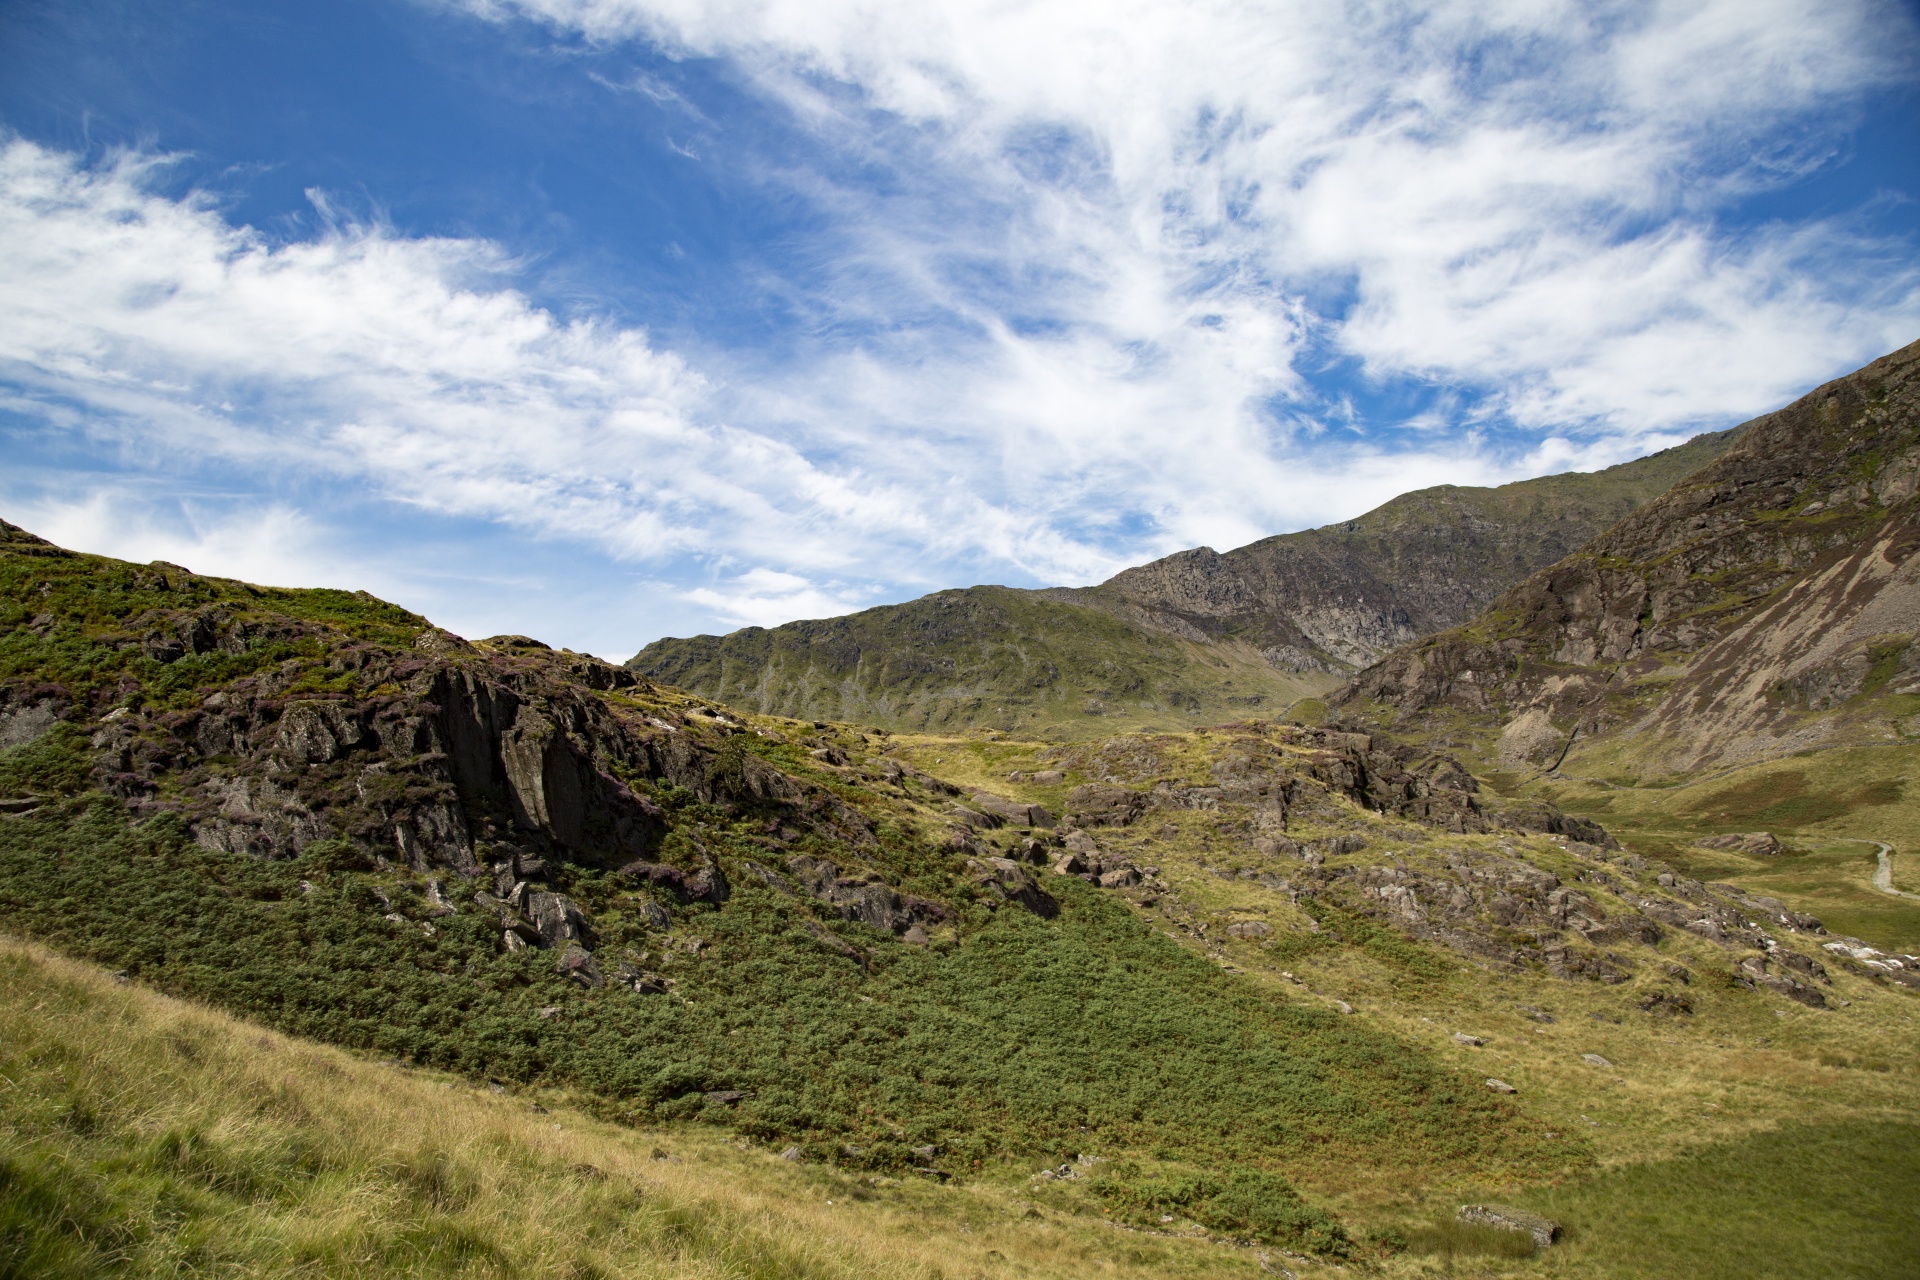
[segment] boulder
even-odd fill
[[[1052,918],[1058,914],[1059,908],[1057,901],[1039,887],[1026,867],[1010,859],[994,857],[968,859],[968,869],[976,883],[986,890],[990,898],[1015,903],[1044,918]]]
[[[557,961],[556,972],[588,987],[599,987],[605,980],[592,953],[576,944],[568,946]]]
[[[527,894],[527,912],[545,945],[551,947],[580,942],[588,936],[589,930],[586,918],[567,895],[553,892],[535,891]]]
[[[1502,1229],[1528,1232],[1538,1248],[1551,1247],[1560,1236],[1562,1229],[1558,1224],[1544,1217],[1524,1210],[1496,1204],[1481,1205],[1462,1205],[1456,1216],[1459,1221]]]
[[[868,877],[853,875],[842,876],[836,864],[806,855],[796,855],[787,864],[807,894],[832,906],[844,920],[857,920],[881,931],[896,934],[904,933],[913,923],[913,916],[906,901],[891,886]]]
[[[1010,800],[988,793],[977,793],[972,798],[973,805],[980,811],[1015,826],[1031,828],[1051,828],[1054,824],[1054,817],[1042,806]]]
[[[1068,817],[1080,826],[1123,826],[1131,823],[1147,810],[1150,798],[1144,793],[1126,788],[1101,784],[1084,784],[1071,791],[1068,800]]]
[[[1258,939],[1270,936],[1273,931],[1271,926],[1261,921],[1242,921],[1229,925],[1226,930],[1227,936],[1243,939]]]
[[[1778,837],[1768,831],[1744,833],[1730,833],[1701,838],[1694,842],[1698,847],[1735,852],[1750,856],[1772,856],[1781,853],[1783,846]]]
[[[1088,858],[1097,858],[1102,852],[1101,848],[1091,835],[1082,830],[1075,829],[1067,832],[1063,838],[1064,848]]]
[[[947,815],[962,826],[974,830],[988,830],[996,828],[1004,823],[999,817],[957,804],[950,807]]]

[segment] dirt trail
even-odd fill
[[[1874,844],[1877,849],[1877,866],[1872,878],[1872,885],[1877,890],[1895,897],[1920,902],[1920,895],[1900,890],[1893,886],[1893,849],[1890,844],[1876,840],[1849,838],[1853,842]]]

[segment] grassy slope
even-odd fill
[[[864,1176],[741,1150],[710,1129],[639,1133],[603,1122],[551,1095],[496,1094],[463,1078],[375,1063],[132,986],[116,986],[99,970],[0,939],[0,1134],[0,1276],[50,1280],[97,1275],[670,1277],[956,1277],[982,1274],[1156,1276],[1251,1274],[1245,1253],[1180,1239],[1119,1235],[1091,1221],[1043,1210],[1000,1187],[943,1188],[922,1180]]]
[[[1260,658],[1257,621],[1227,623],[1227,634],[1207,644],[1178,638],[1111,613],[1128,594],[1109,585],[1085,591],[1085,605],[1005,587],[983,586],[940,593],[839,618],[653,642],[629,663],[654,678],[749,710],[806,719],[849,720],[897,729],[938,732],[981,726],[1087,737],[1147,727],[1176,728],[1255,713],[1276,714],[1297,699],[1332,689],[1334,676],[1279,671]],[[1224,559],[1258,576],[1276,555],[1285,562],[1279,572],[1329,577],[1306,588],[1340,594],[1344,582],[1427,582],[1438,572],[1459,579],[1479,600],[1563,553],[1725,450],[1730,433],[1718,433],[1597,473],[1568,473],[1491,488],[1442,486],[1401,496],[1353,521],[1268,539],[1229,553]],[[1459,615],[1432,620],[1435,626],[1461,620],[1471,608],[1457,601]]]
[[[1889,1237],[1912,1239],[1913,1224],[1903,1205],[1916,1186],[1913,1164],[1886,1164],[1877,1125],[1920,1125],[1913,1086],[1920,1049],[1920,997],[1835,970],[1831,993],[1850,1003],[1820,1012],[1726,986],[1727,953],[1691,935],[1671,931],[1651,958],[1691,969],[1692,1017],[1663,1019],[1637,1008],[1645,978],[1618,988],[1528,974],[1499,975],[1423,947],[1438,969],[1421,966],[1398,948],[1330,944],[1286,898],[1237,877],[1240,869],[1268,869],[1260,855],[1198,813],[1155,816],[1134,831],[1102,837],[1153,863],[1174,888],[1155,913],[1190,946],[1257,988],[1354,1005],[1358,1018],[1430,1049],[1476,1077],[1496,1076],[1518,1086],[1527,1116],[1544,1132],[1589,1142],[1601,1172],[1517,1184],[1465,1175],[1448,1185],[1395,1186],[1362,1167],[1312,1184],[1360,1231],[1414,1223],[1480,1197],[1536,1203],[1576,1227],[1576,1244],[1532,1263],[1460,1265],[1555,1275],[1895,1275],[1879,1252]],[[1891,902],[1867,889],[1856,845],[1844,883],[1807,884],[1765,874],[1797,865],[1791,858],[1769,865],[1652,840],[1622,821],[1629,845],[1699,874],[1749,885],[1814,913],[1833,912],[1836,929]],[[1007,774],[1049,767],[1060,750],[1023,742],[923,737],[906,745],[921,766],[971,785],[1054,803],[1077,778],[1049,787],[1008,781]],[[1787,1150],[1801,1142],[1818,1155],[1786,1176],[1771,1166],[1742,1167],[1743,1152]],[[1225,937],[1228,922],[1268,921],[1277,933],[1263,942]],[[1864,809],[1876,829],[1914,822],[1911,806]],[[1669,1237],[1689,1233],[1685,1268],[1660,1270]],[[1865,1206],[1848,1189],[1856,1175],[1889,1179]],[[1786,1261],[1771,1272],[1740,1269],[1769,1251]],[[1838,1271],[1823,1271],[1811,1261],[1832,1248],[1845,1256]],[[1710,1174],[1724,1182],[1676,1199],[1674,1191]],[[1751,829],[1751,823],[1697,822],[1694,831]],[[1177,767],[1184,747],[1162,738],[1156,748]],[[1901,767],[1889,757],[1864,782],[1883,781]],[[1392,861],[1375,849],[1330,864]],[[1854,931],[1890,948],[1903,933]],[[1891,917],[1920,923],[1920,912],[1893,903]],[[1485,1047],[1460,1046],[1455,1031],[1487,1037]],[[1497,839],[1452,837],[1448,845],[1498,845]],[[1549,1011],[1554,1023],[1536,1023],[1522,1006]],[[1576,808],[1582,795],[1562,786],[1556,793]],[[1584,1062],[1590,1052],[1614,1064],[1603,1071]],[[1871,1231],[1853,1237],[1856,1215],[1871,1220]],[[1618,807],[1597,812],[1609,824],[1623,819]],[[1558,866],[1550,855],[1534,854],[1536,865]]]
[[[1098,1204],[995,1177],[954,1191],[784,1163],[729,1148],[699,1125],[636,1135],[561,1106],[540,1119],[457,1078],[376,1066],[258,1031],[15,947],[2,992],[10,1195],[19,1228],[9,1245],[44,1250],[17,1274],[88,1274],[69,1226],[126,1257],[132,1275],[219,1262],[241,1273],[629,1275],[1254,1274],[1248,1254],[1102,1231]],[[1704,1275],[1897,1275],[1885,1262],[1910,1247],[1916,1172],[1888,1142],[1911,1118],[1911,1033],[1895,1026],[1905,1003],[1843,985],[1856,1002],[1841,1014],[1813,1014],[1729,993],[1704,997],[1694,1026],[1637,1026],[1617,993],[1588,986],[1463,974],[1435,986],[1400,982],[1391,969],[1351,950],[1275,956],[1272,944],[1229,943],[1222,956],[1252,986],[1273,985],[1280,965],[1361,1006],[1358,1018],[1431,1043],[1436,1054],[1519,1083],[1535,1124],[1584,1131],[1610,1167],[1598,1177],[1530,1190],[1463,1183],[1410,1189],[1366,1161],[1317,1179],[1361,1222],[1404,1225],[1488,1192],[1550,1211],[1575,1229],[1570,1245],[1532,1263],[1454,1259],[1455,1274],[1640,1275]],[[1195,912],[1224,917],[1250,905],[1246,891],[1201,869],[1212,853],[1176,839],[1161,862]],[[962,777],[1024,763],[1018,744],[927,742],[918,747]],[[1552,1009],[1560,1021],[1544,1028],[1516,1014],[1519,1003]],[[1418,1274],[1425,1261],[1414,1256],[1381,1260],[1387,1274]],[[1457,1027],[1492,1039],[1483,1049],[1459,1048],[1446,1038]],[[1608,1055],[1615,1069],[1600,1073],[1577,1058],[1586,1051]],[[644,1158],[663,1144],[684,1166]],[[611,1177],[577,1174],[582,1161]]]
[[[1895,846],[1896,887],[1920,893],[1920,784],[1920,744],[1846,747],[1767,761],[1662,787],[1621,787],[1579,768],[1529,784],[1525,790],[1602,821],[1635,848],[1660,857],[1699,878],[1729,882],[1806,905],[1835,931],[1855,935],[1882,949],[1920,953],[1920,902],[1891,898],[1872,889],[1876,839]],[[1768,859],[1693,846],[1701,835],[1770,830],[1788,840],[1788,852]]]
[[[1104,611],[1002,587],[982,586],[940,593],[839,618],[741,630],[727,636],[657,641],[628,664],[657,679],[751,711],[808,719],[845,720],[899,729],[946,731],[976,725],[1083,736],[1149,726],[1176,727],[1260,711],[1276,713],[1296,699],[1332,687],[1331,676],[1278,672],[1245,645],[1195,643],[1136,626]]]
[[[409,649],[420,619],[341,592],[290,597],[316,629],[287,634],[277,597],[238,585],[66,554],[16,540],[0,567],[14,624],[0,646],[11,688],[59,686],[69,722],[0,756],[5,794],[42,798],[32,812],[0,814],[0,925],[128,972],[163,991],[209,1000],[279,1028],[478,1077],[574,1089],[603,1114],[641,1124],[705,1118],[778,1149],[791,1142],[824,1159],[889,1171],[925,1161],[911,1147],[932,1143],[944,1172],[990,1176],[1099,1149],[1137,1152],[1145,1176],[1215,1176],[1241,1181],[1181,1202],[1199,1221],[1305,1242],[1329,1224],[1282,1183],[1363,1161],[1417,1180],[1461,1162],[1515,1170],[1554,1167],[1510,1110],[1428,1054],[1307,1004],[1248,989],[1087,885],[1059,884],[1060,917],[1044,922],[1013,907],[994,912],[953,890],[957,857],[935,845],[944,823],[921,802],[879,795],[873,747],[857,732],[831,734],[866,772],[833,771],[792,741],[808,727],[770,720],[730,739],[872,814],[881,831],[868,857],[902,888],[951,896],[957,917],[919,950],[744,876],[745,858],[770,858],[765,814],[703,805],[688,791],[635,779],[666,811],[669,851],[690,831],[729,866],[736,890],[724,908],[676,907],[670,929],[645,926],[635,893],[603,870],[560,862],[550,876],[592,915],[604,964],[627,958],[674,980],[673,995],[646,997],[613,985],[586,991],[557,975],[550,952],[501,953],[498,922],[449,881],[464,909],[429,926],[389,919],[378,890],[417,914],[429,872],[336,859],[342,841],[319,841],[300,857],[275,862],[200,846],[166,810],[136,822],[118,799],[94,790],[86,727],[112,705],[191,709],[233,676],[271,666],[278,681],[358,699],[354,666],[328,667],[329,651],[355,633]],[[161,661],[144,656],[140,636],[167,610],[217,600],[267,628],[240,651]],[[668,690],[604,693],[653,714],[701,720],[699,703]],[[210,769],[178,754],[154,757],[161,798],[181,791],[180,769]],[[819,939],[834,934],[868,952],[862,965]],[[806,835],[797,847],[844,859],[852,853]],[[704,1096],[727,1088],[752,1091],[736,1108]]]

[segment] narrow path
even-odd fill
[[[1900,890],[1893,886],[1893,849],[1891,845],[1881,841],[1856,838],[1843,838],[1851,842],[1874,844],[1877,849],[1877,866],[1872,878],[1872,888],[1889,895],[1907,900],[1920,902],[1920,895]]]

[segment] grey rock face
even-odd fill
[[[39,702],[16,706],[0,706],[0,750],[22,746],[34,742],[58,721],[52,702]]]
[[[807,894],[832,906],[844,920],[856,920],[888,933],[903,934],[913,925],[913,915],[908,904],[896,890],[882,882],[859,876],[843,877],[834,863],[804,855],[789,859],[788,865]]]
[[[1041,889],[1027,868],[1009,859],[994,857],[968,859],[968,869],[973,879],[997,900],[1017,904],[1043,918],[1051,919],[1059,913],[1058,901]]]
[[[1551,1247],[1558,1239],[1562,1230],[1558,1224],[1542,1216],[1528,1211],[1497,1204],[1463,1205],[1456,1215],[1459,1221],[1510,1230],[1525,1231],[1531,1236],[1537,1248]]]
[[[586,918],[567,895],[553,892],[533,892],[528,895],[527,914],[532,920],[545,946],[556,947],[569,943],[580,943],[588,937],[589,927]]]

